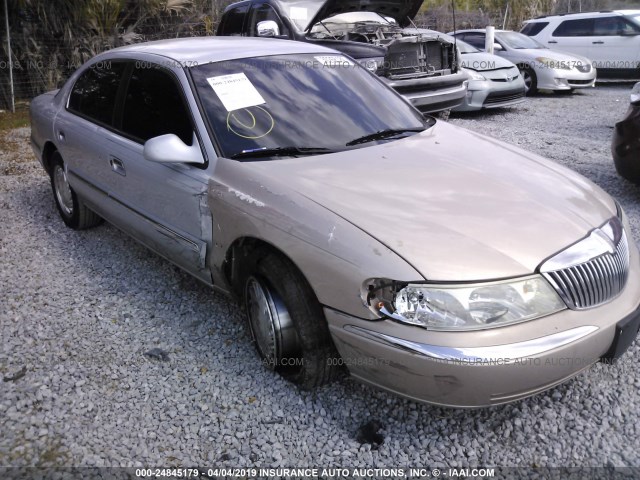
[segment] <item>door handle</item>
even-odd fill
[[[558,42],[553,40],[552,41],[548,41],[549,44],[557,44]]]
[[[111,157],[109,161],[113,171],[118,174],[126,177],[126,173],[123,162],[119,159],[115,157]]]
[[[603,44],[606,42],[600,41],[593,41],[592,44]]]

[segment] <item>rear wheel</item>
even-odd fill
[[[537,93],[537,77],[534,71],[531,67],[527,66],[520,66],[520,72],[523,78],[525,85],[525,91],[526,95],[532,95]]]
[[[256,347],[266,366],[282,375],[286,379],[304,388],[310,389],[327,383],[334,379],[339,369],[338,355],[333,344],[321,306],[307,281],[292,263],[283,257],[267,249],[259,249],[253,255],[244,277],[243,297],[251,331]]]
[[[57,151],[52,154],[50,176],[52,189],[57,209],[64,222],[68,227],[78,230],[89,228],[99,224],[103,221],[99,216],[85,206],[83,202],[78,197],[69,184],[66,170],[61,155]]]

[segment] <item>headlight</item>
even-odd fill
[[[378,69],[384,66],[384,57],[374,57],[358,60],[361,66],[362,66],[371,72],[376,73]]]
[[[569,61],[560,61],[545,57],[537,57],[536,60],[545,66],[552,69],[568,70],[572,70],[575,66],[575,62]]]
[[[380,318],[388,318],[407,324],[434,330],[474,330],[498,327],[530,320],[551,314],[567,308],[565,304],[551,286],[541,276],[535,275],[524,279],[469,285],[448,285],[410,284],[382,279],[373,279],[363,283],[363,299],[371,310]]]
[[[483,75],[474,70],[473,70],[465,68],[463,70],[465,71],[471,80],[474,80],[485,81],[486,79]]]

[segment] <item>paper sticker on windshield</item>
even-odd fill
[[[255,87],[244,73],[226,75],[208,78],[207,80],[221,101],[228,112],[264,104],[266,102]]]
[[[351,61],[345,57],[341,56],[333,55],[328,55],[326,56],[314,56],[315,60],[322,64],[325,67],[347,67],[353,65]]]
[[[290,7],[289,15],[292,20],[307,20],[308,18],[308,12],[307,8],[299,7]]]

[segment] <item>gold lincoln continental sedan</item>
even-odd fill
[[[127,46],[103,53],[79,69],[60,90],[37,97],[31,104],[33,150],[51,178],[53,197],[63,221],[74,230],[92,227],[104,219],[213,288],[234,296],[244,305],[255,346],[265,365],[306,389],[317,387],[345,368],[359,380],[418,401],[457,407],[476,407],[509,402],[541,392],[576,375],[598,361],[620,358],[636,337],[640,323],[640,263],[625,213],[609,195],[580,175],[526,151],[422,115],[375,76],[341,53],[308,43],[230,37],[180,39]]]

